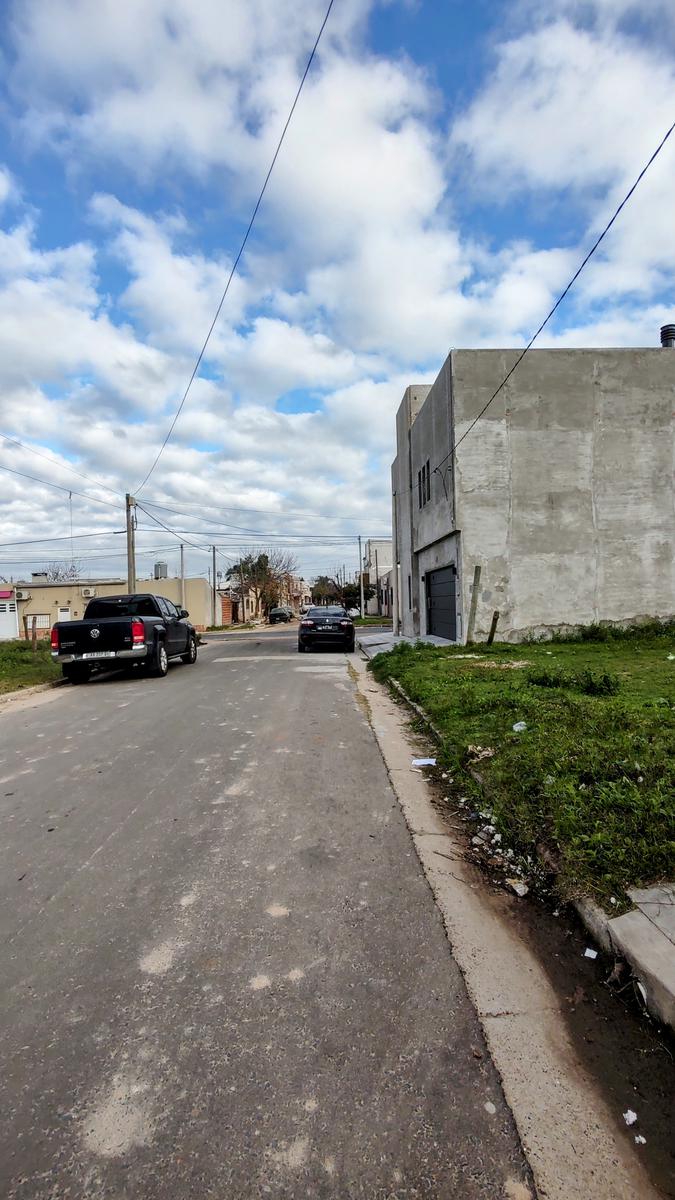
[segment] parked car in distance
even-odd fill
[[[357,618],[361,616],[360,609],[355,607],[351,607],[353,608],[348,609],[348,614],[352,619]]]
[[[270,624],[280,623],[288,623],[293,617],[292,611],[286,606],[280,606],[270,610],[268,618]]]
[[[298,652],[304,652],[319,644],[340,646],[348,652],[355,651],[355,633],[353,621],[342,606],[311,607],[300,622],[298,634]]]
[[[73,683],[86,683],[95,670],[127,669],[137,662],[159,677],[167,675],[169,659],[179,657],[185,664],[193,664],[197,657],[197,632],[187,620],[189,613],[163,597],[150,594],[137,594],[96,598],[89,601],[82,620],[55,623],[51,632],[51,657],[62,666],[63,675]]]

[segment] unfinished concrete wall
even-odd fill
[[[410,438],[411,428],[430,390],[429,385],[412,385],[406,389],[396,417],[396,436],[397,454],[392,467],[393,560],[395,577],[397,583],[394,607],[395,626],[406,636],[414,636],[419,630],[420,600],[419,580],[412,564],[413,546],[413,503],[415,499],[412,488]]]
[[[468,613],[469,589],[476,563],[482,567],[475,632],[477,639],[486,636],[494,608],[500,610],[499,637],[509,639],[600,621],[623,623],[653,617],[668,617],[675,611],[675,564],[673,550],[675,511],[673,480],[674,447],[675,351],[666,349],[586,350],[531,350],[503,391],[456,451],[456,527],[461,531],[463,606]],[[458,442],[518,356],[516,351],[453,351],[455,437]]]

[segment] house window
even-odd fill
[[[27,614],[27,619],[30,627],[32,625],[33,615],[35,618],[37,629],[47,629],[51,628],[51,619],[49,614]]]
[[[408,586],[408,605],[409,609],[412,609],[412,588],[411,575],[409,574],[407,578]]]
[[[425,464],[418,473],[418,502],[419,508],[423,507],[430,501],[431,497],[430,468],[430,461],[428,458]]]

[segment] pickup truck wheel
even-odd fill
[[[168,673],[168,656],[164,642],[160,642],[157,647],[152,668],[152,672],[155,676],[162,677]]]
[[[90,680],[91,670],[88,666],[73,665],[64,665],[62,668],[63,675],[67,679],[74,685],[87,683]]]
[[[189,640],[187,652],[181,656],[181,661],[186,664],[191,665],[195,663],[197,659],[197,645],[195,636],[191,636]]]

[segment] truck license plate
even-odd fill
[[[97,652],[89,652],[83,653],[82,658],[85,659],[98,659],[115,657],[115,651],[99,651]]]

